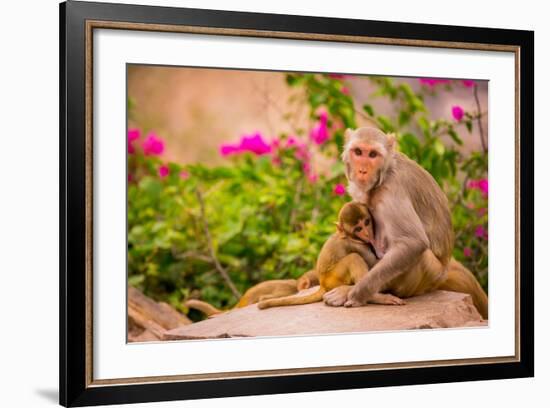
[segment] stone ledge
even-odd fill
[[[369,305],[357,308],[330,307],[321,302],[307,305],[278,307],[259,311],[256,304],[230,311],[216,317],[170,330],[164,333],[163,340],[178,340],[243,337],[330,334],[439,328],[487,326],[487,321],[482,318],[473,304],[470,296],[466,294],[446,291],[437,291],[424,295],[407,299],[407,304],[403,306]],[[318,289],[314,287],[300,293],[304,294]]]

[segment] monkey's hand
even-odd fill
[[[330,306],[334,306],[336,307],[344,305],[348,299],[348,293],[352,290],[352,286],[347,285],[343,285],[333,289],[328,292],[324,294],[323,299],[326,304]]]
[[[359,291],[357,285],[351,287],[347,294],[347,298],[344,303],[344,307],[357,307],[362,306],[366,306],[371,297],[367,295],[367,296]]]

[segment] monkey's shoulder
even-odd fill
[[[349,240],[338,233],[333,233],[327,240],[322,247],[320,253],[318,257],[318,265],[332,265],[336,263],[352,251],[350,251]]]

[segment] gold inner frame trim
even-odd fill
[[[306,374],[348,372],[446,366],[455,365],[510,363],[520,361],[520,186],[520,46],[511,45],[386,38],[379,37],[321,34],[260,30],[187,26],[93,20],[87,20],[85,28],[85,42],[86,50],[85,73],[86,77],[85,96],[86,110],[85,114],[86,190],[86,234],[85,242],[86,252],[85,273],[86,295],[86,332],[85,381],[86,387],[94,387],[151,383],[160,383],[184,381],[201,381],[271,376],[286,376]],[[113,29],[154,32],[165,32],[210,35],[322,41],[420,47],[443,48],[503,52],[513,52],[515,57],[515,240],[516,244],[515,263],[515,356],[509,356],[391,363],[316,367],[252,371],[224,372],[197,374],[106,379],[93,379],[93,33],[93,29]]]

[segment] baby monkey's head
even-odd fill
[[[366,205],[355,202],[347,202],[341,209],[339,213],[337,227],[338,231],[346,236],[346,237],[360,240],[369,244],[374,237],[373,235],[372,222],[370,214]]]

